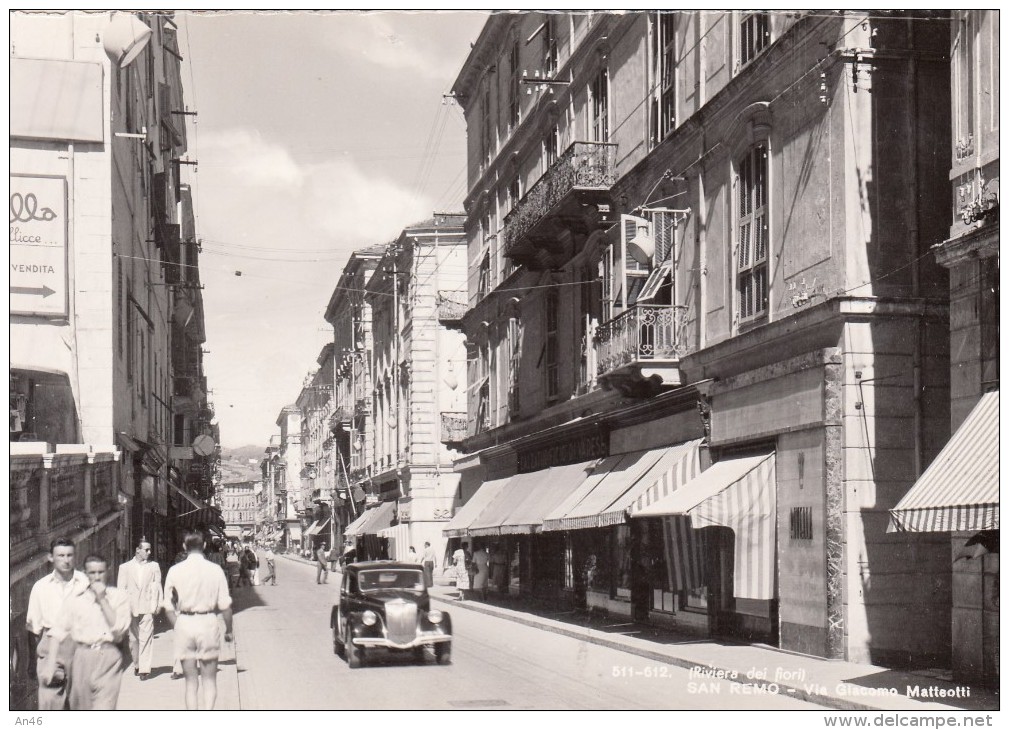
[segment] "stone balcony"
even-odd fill
[[[518,263],[535,269],[551,267],[556,256],[564,256],[565,231],[586,235],[602,225],[601,214],[609,211],[610,189],[616,181],[616,144],[594,142],[574,142],[551,166],[504,219],[504,255]]]
[[[680,385],[682,380],[679,362],[684,350],[680,336],[679,307],[675,305],[658,305],[642,304],[633,306],[597,328],[594,341],[597,381],[604,388],[617,390],[626,395],[644,396],[654,392],[658,387]]]

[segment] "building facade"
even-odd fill
[[[952,223],[945,240],[933,247],[935,260],[949,271],[950,427],[954,435],[934,462],[892,512],[894,528],[925,539],[952,535],[952,670],[957,681],[999,686],[999,460],[999,120],[998,11],[953,11],[950,23],[950,134],[949,183]]]
[[[468,408],[456,512],[446,536],[490,548],[498,589],[546,595],[706,633],[752,638],[810,654],[903,666],[949,661],[951,582],[947,543],[886,533],[888,512],[938,452],[950,432],[947,274],[927,252],[947,235],[950,220],[942,189],[949,146],[947,20],[941,13],[910,18],[867,13],[671,12],[499,13],[490,17],[452,88],[468,123],[468,309],[462,321],[468,349]]]
[[[458,478],[452,467],[454,451],[442,442],[442,414],[454,417],[464,411],[465,396],[459,375],[464,371],[465,351],[462,334],[439,318],[445,296],[460,298],[464,289],[466,245],[460,215],[440,214],[429,220],[406,227],[398,238],[387,247],[367,282],[365,300],[370,307],[372,342],[370,357],[372,443],[367,444],[368,501],[378,504],[385,517],[370,522],[365,533],[391,539],[387,546],[393,556],[404,560],[411,545],[420,553],[425,541],[442,550],[445,542],[440,529],[449,517]]]
[[[305,544],[302,527],[302,515],[305,510],[305,497],[302,492],[301,473],[303,466],[302,446],[301,411],[295,403],[282,408],[276,422],[280,430],[279,442],[273,461],[275,493],[278,503],[277,521],[283,528],[283,547],[288,550],[300,551]]]
[[[12,636],[16,642],[31,583],[51,569],[46,559],[51,538],[71,537],[79,552],[105,555],[113,572],[142,536],[153,544],[153,557],[167,566],[186,518],[197,513],[202,523],[216,523],[220,516],[206,504],[209,473],[190,480],[190,455],[174,452],[176,348],[179,327],[202,334],[202,308],[199,303],[195,231],[178,164],[187,150],[179,49],[171,13],[15,13],[11,15],[10,242],[11,570]],[[24,683],[24,666],[17,666],[12,681],[12,699]],[[213,431],[209,418],[191,425],[191,434]],[[189,375],[207,391],[198,361]],[[197,411],[206,404],[194,397]]]
[[[241,482],[222,482],[218,490],[218,497],[223,519],[225,524],[224,531],[226,537],[236,540],[245,541],[253,539],[255,534],[258,510],[258,485],[256,481],[243,481]]]

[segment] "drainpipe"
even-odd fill
[[[707,216],[703,169],[698,171],[697,180],[698,195],[696,224],[696,248],[698,255],[696,264],[698,273],[699,291],[699,310],[697,314],[698,350],[706,346],[707,281],[706,277],[707,273],[706,257],[707,253],[706,238],[706,220]]]

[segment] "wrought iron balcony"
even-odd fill
[[[437,314],[439,322],[448,326],[457,324],[461,321],[467,310],[466,297],[466,293],[461,291],[439,291],[437,295]]]
[[[441,412],[441,442],[449,446],[453,446],[462,442],[467,436],[467,414],[456,412]]]
[[[504,219],[504,255],[521,262],[535,257],[535,250],[544,242],[557,237],[547,224],[556,219],[565,219],[566,226],[582,217],[584,205],[609,204],[609,191],[616,179],[616,144],[589,142],[574,142],[544,174]]]
[[[629,394],[644,393],[658,385],[676,385],[681,383],[679,360],[684,351],[680,335],[679,307],[675,305],[655,305],[645,304],[633,306],[597,328],[594,341],[598,380],[605,389],[615,388]]]

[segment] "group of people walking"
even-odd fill
[[[92,553],[83,559],[83,572],[75,569],[75,544],[65,537],[53,541],[48,556],[54,570],[32,585],[25,622],[36,653],[35,675],[38,682],[38,709],[43,710],[81,709],[114,710],[117,704],[123,675],[131,662],[142,682],[151,675],[154,618],[162,609],[174,632],[174,655],[184,677],[186,709],[213,709],[217,698],[216,675],[222,644],[222,620],[224,642],[232,642],[232,604],[229,582],[222,567],[206,556],[207,543],[201,530],[187,531],[183,539],[184,557],[169,569],[162,587],[160,566],[150,559],[151,543],[141,538],[133,558],[120,566],[115,587],[107,585],[108,559]]]

